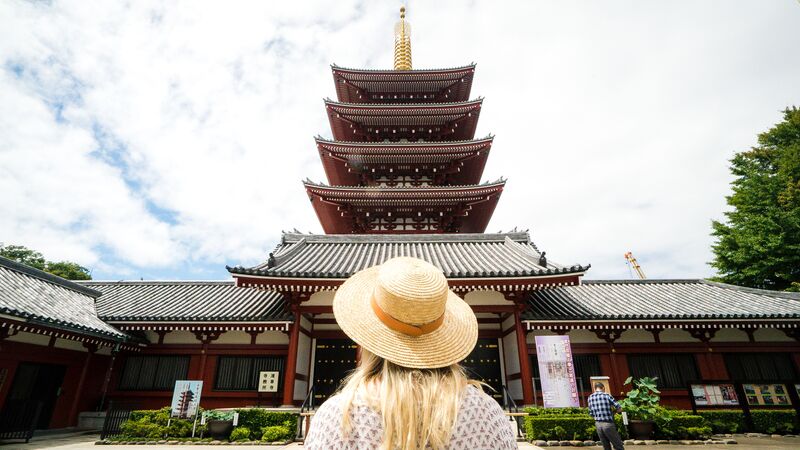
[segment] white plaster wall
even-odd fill
[[[289,339],[288,335],[286,333],[279,331],[264,331],[258,335],[256,340],[256,344],[288,345]]]
[[[37,345],[45,346],[49,345],[50,336],[43,335],[34,333],[23,332],[19,332],[15,335],[6,339],[10,341],[30,344]]]
[[[308,384],[306,381],[296,380],[295,379],[295,383],[293,396],[294,400],[304,400],[307,394],[308,388]]]
[[[296,368],[296,373],[299,373],[308,376],[309,361],[310,355],[311,338],[304,334],[300,332],[298,339],[298,350]]]
[[[531,344],[535,344],[535,336],[545,336],[556,335],[556,333],[552,331],[548,330],[532,330],[527,333],[526,343]]]
[[[716,332],[715,336],[712,338],[711,342],[749,342],[749,339],[747,333],[741,330],[733,328],[722,328]]]
[[[682,329],[672,328],[667,328],[660,333],[660,340],[662,343],[675,342],[700,342],[699,340],[692,337],[688,331]]]
[[[516,379],[508,382],[507,387],[509,393],[513,399],[523,399],[522,380]]]
[[[83,346],[82,342],[72,340],[64,339],[57,339],[55,343],[54,347],[64,349],[76,351],[81,352],[87,352],[88,350]]]
[[[158,342],[159,337],[157,333],[153,331],[149,330],[145,330],[144,333],[145,337],[150,343],[157,344]]]
[[[322,305],[331,306],[335,291],[320,291],[311,295],[308,301],[303,302],[303,306],[310,305],[318,306]]]
[[[519,373],[520,371],[519,357],[516,332],[512,332],[502,338],[503,357],[505,368],[505,372],[507,376],[513,374]],[[506,330],[514,326],[514,318],[512,315],[502,323],[502,329]]]
[[[186,330],[179,330],[175,331],[172,331],[166,334],[164,338],[164,344],[199,344],[200,342],[196,337],[194,333]]]
[[[790,338],[782,331],[778,329],[772,328],[759,328],[754,333],[754,338],[756,342],[794,342],[794,339]]]
[[[211,342],[211,345],[222,344],[250,344],[251,338],[250,334],[244,331],[236,330],[234,331],[229,331],[222,333],[218,339]]]
[[[602,343],[606,342],[598,338],[596,334],[592,331],[583,329],[573,330],[568,333],[569,338],[571,343],[587,344],[596,343]]]
[[[340,329],[338,325],[339,324],[315,324],[314,326],[314,330],[338,330]]]
[[[312,328],[312,324],[305,316],[301,315],[300,324],[301,322],[301,327],[307,330],[307,331],[311,331]]]
[[[102,346],[104,347],[99,347],[96,353],[98,355],[102,355],[107,356],[111,355],[112,349],[112,347]]]
[[[478,290],[469,292],[465,295],[464,299],[467,304],[474,305],[512,305],[513,302],[506,300],[502,293],[491,290]]]
[[[654,343],[655,341],[654,337],[652,333],[646,330],[642,329],[629,329],[622,332],[619,338],[615,343]]]
[[[478,328],[482,330],[493,330],[497,331],[499,328],[499,324],[495,323],[478,323]]]

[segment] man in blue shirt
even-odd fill
[[[601,383],[595,383],[595,393],[590,395],[588,401],[589,413],[595,420],[596,430],[604,450],[611,450],[613,444],[614,450],[623,450],[624,448],[622,440],[614,422],[614,414],[622,411],[620,404],[609,394],[605,392],[605,386]]]

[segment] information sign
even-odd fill
[[[695,405],[700,406],[712,406],[735,405],[739,405],[739,400],[733,384],[691,384],[691,392],[694,398]]]
[[[190,419],[194,418],[197,413],[198,407],[200,403],[203,382],[199,380],[176,380],[171,406],[171,418]]]
[[[259,374],[258,392],[262,392],[271,393],[277,392],[278,388],[278,383],[279,371],[261,371]]]
[[[746,398],[748,404],[756,406],[789,406],[791,403],[786,386],[782,384],[743,384],[742,387],[744,391]]]
[[[580,406],[569,336],[536,336],[535,340],[540,374],[544,407],[548,408],[557,407],[576,407]]]

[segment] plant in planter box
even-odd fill
[[[233,423],[234,411],[226,411],[212,410],[204,413],[206,420],[206,426],[209,434],[213,437],[220,440],[227,439],[233,429]]]
[[[632,385],[632,389],[626,393],[626,397],[620,401],[623,410],[628,414],[629,420],[629,426],[631,437],[635,439],[650,439],[653,434],[655,424],[655,420],[659,411],[660,392],[657,388],[656,382],[658,378],[650,377],[643,377],[634,381],[632,377],[628,377],[624,384],[627,385]],[[663,421],[666,417],[658,417]]]

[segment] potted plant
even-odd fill
[[[211,410],[204,413],[206,420],[206,424],[209,435],[216,439],[220,440],[227,439],[233,429],[233,423],[234,411],[229,411]]]
[[[649,439],[653,436],[655,422],[654,420],[659,410],[660,392],[657,388],[656,382],[657,378],[653,377],[643,377],[634,381],[632,377],[628,377],[624,384],[632,386],[631,390],[627,392],[626,397],[620,401],[623,410],[627,413],[629,421],[629,433],[631,438],[642,440]]]

